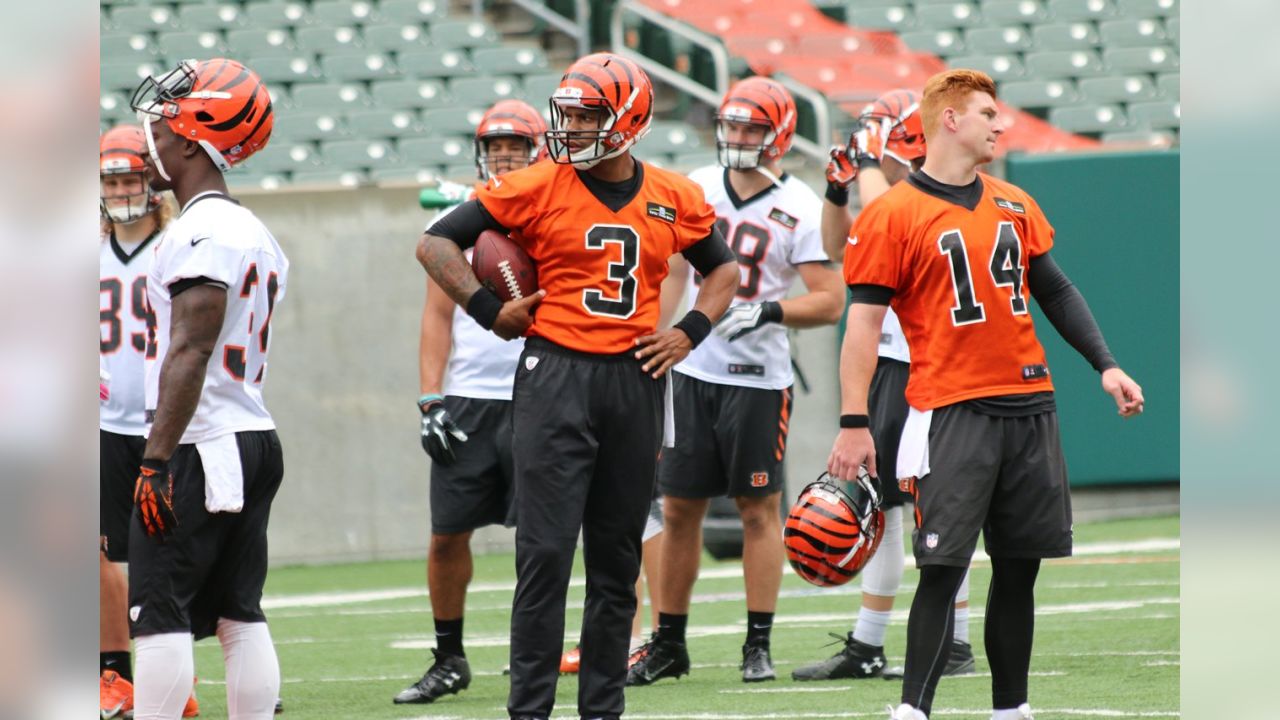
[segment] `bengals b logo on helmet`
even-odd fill
[[[800,577],[817,586],[828,587],[843,585],[856,576],[876,552],[883,534],[885,522],[877,480],[869,476],[863,467],[850,493],[846,493],[837,481],[825,473],[814,482],[806,486],[789,512],[784,527],[784,543],[788,561]]]

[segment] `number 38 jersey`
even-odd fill
[[[634,192],[614,210],[593,193],[570,165],[544,162],[490,179],[475,195],[482,206],[527,252],[537,267],[539,285],[547,294],[538,307],[529,334],[581,352],[613,355],[633,348],[638,338],[654,332],[659,318],[659,286],[667,274],[669,257],[710,235],[715,217],[700,188],[683,176],[638,162]]]
[[[270,344],[270,323],[274,309],[285,295],[288,261],[275,239],[257,216],[222,194],[206,193],[189,200],[181,215],[171,222],[157,245],[148,280],[148,296],[154,314],[157,352],[148,370],[146,400],[149,412],[156,408],[161,368],[169,348],[173,297],[194,284],[213,283],[227,288],[225,317],[206,371],[200,401],[180,443],[197,443],[235,432],[274,429],[274,423],[264,404],[262,393]]]
[[[783,175],[782,183],[743,201],[730,187],[728,170],[713,165],[695,171],[688,176],[700,185],[717,213],[717,223],[738,260],[742,277],[730,305],[782,300],[798,276],[796,264],[828,261],[820,235],[821,200],[807,185],[793,177]],[[732,342],[713,333],[674,369],[680,372],[713,383],[779,390],[792,386],[793,376],[787,328],[777,323],[770,323]],[[690,268],[689,291],[691,302],[697,296],[699,276]]]
[[[900,320],[911,353],[911,372],[906,392],[909,404],[923,411],[974,398],[1052,391],[1044,350],[1037,339],[1029,310],[1030,294],[1026,285],[1026,268],[1030,258],[1047,253],[1053,245],[1053,230],[1035,200],[1018,187],[980,173],[981,193],[972,209],[937,194],[914,175],[898,184],[864,208],[853,225],[844,256],[844,279],[848,285],[869,284],[885,286],[895,290],[891,303]]]
[[[145,360],[155,354],[154,342],[149,341],[148,324],[150,311],[147,299],[147,276],[154,238],[148,238],[128,253],[112,236],[105,236],[100,244],[100,367],[109,374],[110,399],[100,405],[100,429],[119,434],[141,436],[145,434],[144,396]]]

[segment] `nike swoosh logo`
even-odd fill
[[[500,178],[494,177],[493,180],[493,185],[495,189],[499,188],[501,186],[502,182]]]
[[[849,245],[855,245],[859,242],[857,236],[851,236],[853,237],[849,237],[847,241]]]
[[[200,237],[191,239],[191,246],[195,246],[199,243],[210,238],[207,236],[202,236]]]

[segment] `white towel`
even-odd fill
[[[203,465],[205,480],[206,509],[211,513],[226,512],[240,512],[244,505],[244,478],[236,436],[233,432],[208,441],[195,443]]]
[[[663,421],[663,447],[673,448],[675,444],[674,394],[673,391],[673,377],[672,373],[669,369],[666,374],[666,384],[664,396]]]
[[[928,441],[932,410],[921,411],[911,406],[903,428],[897,455],[897,474],[900,478],[922,478],[930,473],[929,448]]]

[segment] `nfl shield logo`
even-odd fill
[[[939,537],[937,533],[929,533],[926,537],[925,544],[928,549],[935,549],[937,546],[939,541]]]
[[[525,365],[527,370],[531,371],[535,368],[539,361],[539,357],[530,356],[525,358]]]

